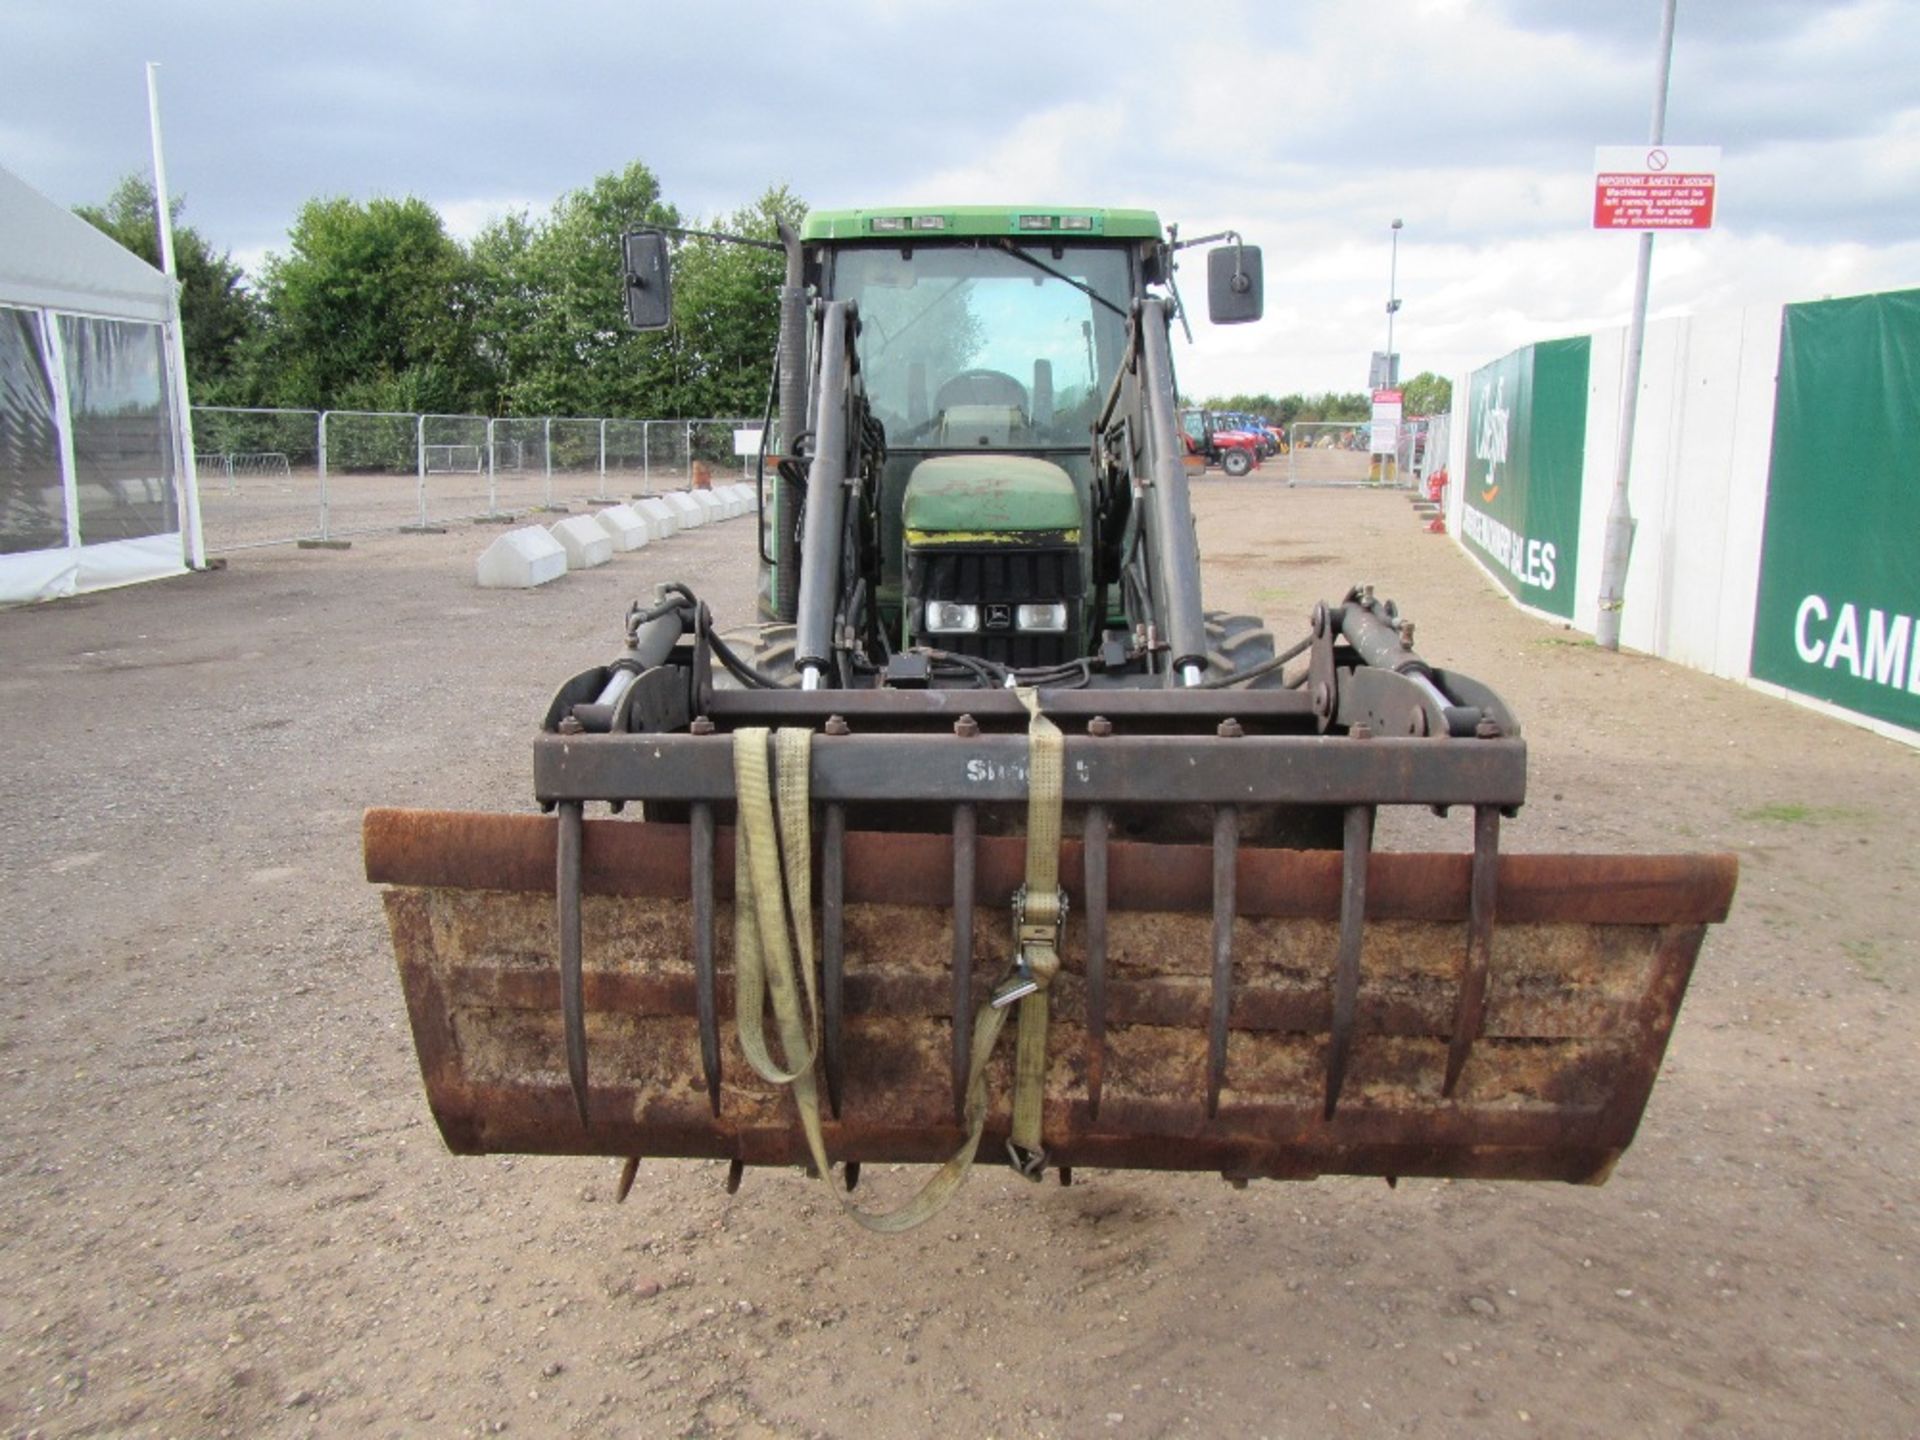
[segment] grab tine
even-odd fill
[[[641,1160],[640,1156],[630,1156],[624,1159],[615,1195],[615,1203],[623,1203],[627,1199],[635,1182]]]
[[[1344,1082],[1351,1053],[1360,975],[1366,899],[1367,877],[1375,815],[1374,806],[1354,805],[1345,810],[1341,920],[1324,1111],[1324,1119],[1332,1120]]]
[[[846,824],[844,805],[830,804],[825,807],[825,835],[821,874],[822,938],[822,1015],[824,1027],[823,1047],[830,1112],[835,1119],[840,1118],[844,1072],[843,1030],[844,946],[844,847]]]
[[[583,993],[581,895],[582,877],[583,803],[563,801],[557,809],[556,892],[563,1028],[569,1081],[583,1129],[588,1125],[588,1072]]]
[[[1233,924],[1236,907],[1237,856],[1239,832],[1237,807],[1225,804],[1214,808],[1213,841],[1213,944],[1207,1097],[1207,1118],[1216,1117],[1226,1069],[1228,1029],[1232,996]]]
[[[712,1115],[720,1115],[721,1058],[715,989],[715,888],[714,871],[715,819],[711,803],[697,802],[690,806],[691,880],[693,910],[696,1005],[703,1072]]]
[[[1086,808],[1083,829],[1083,854],[1086,919],[1086,970],[1087,1080],[1089,1120],[1097,1118],[1102,1094],[1107,1010],[1109,816],[1105,806],[1095,805]]]
[[[954,807],[953,828],[953,861],[954,943],[951,986],[952,1030],[952,1087],[956,1121],[965,1124],[972,1032],[972,985],[974,906],[976,879],[976,814],[974,806],[965,802]]]
[[[1478,805],[1474,813],[1474,847],[1471,873],[1468,945],[1442,1094],[1451,1099],[1474,1043],[1483,1030],[1496,904],[1500,814],[1498,806]]]

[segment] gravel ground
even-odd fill
[[[369,803],[529,809],[528,738],[555,685],[613,650],[625,602],[662,578],[688,579],[731,621],[750,608],[751,526],[710,527],[532,593],[479,592],[470,575],[487,530],[360,540],[350,552],[250,551],[223,572],[0,615],[0,850],[10,945],[0,976],[0,1429],[13,1436],[384,1435],[1044,1436],[1317,1435],[1910,1435],[1920,1432],[1914,1126],[1920,751],[1642,656],[1613,656],[1512,609],[1446,539],[1423,534],[1397,494],[1287,489],[1279,472],[1196,486],[1211,605],[1264,611],[1287,640],[1315,601],[1366,578],[1418,620],[1423,652],[1495,684],[1527,723],[1534,799],[1504,837],[1518,849],[1734,849],[1744,868],[1732,921],[1711,936],[1639,1140],[1606,1188],[1338,1181],[1230,1190],[1215,1180],[1082,1172],[1066,1191],[983,1171],[932,1227],[897,1240],[854,1232],[801,1176],[758,1172],[730,1199],[713,1164],[652,1163],[616,1209],[613,1162],[451,1158],[426,1116],[376,894],[359,875],[358,817]],[[1467,847],[1460,821],[1417,828],[1419,842]]]

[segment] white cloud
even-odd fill
[[[1119,100],[1061,105],[1017,119],[1007,134],[976,161],[942,170],[908,185],[900,196],[868,197],[863,203],[898,200],[907,204],[949,204],[1053,202],[1117,205],[1129,203],[1107,194],[1085,196],[1088,175],[1111,171],[1116,151],[1123,148],[1129,112]]]
[[[522,196],[480,196],[431,201],[440,214],[449,234],[464,242],[470,242],[491,224],[513,212],[526,212],[536,217],[545,215],[551,204],[551,199],[538,199]]]
[[[831,0],[817,6],[653,7],[635,41],[633,10],[608,0],[541,9],[486,3],[470,25],[361,0],[261,11],[225,0],[169,10],[124,0],[14,0],[8,85],[0,90],[0,160],[58,199],[98,200],[146,160],[142,59],[162,58],[170,173],[196,228],[251,269],[282,237],[302,201],[319,194],[435,196],[452,233],[467,239],[508,209],[543,213],[558,195],[639,158],[661,176],[666,197],[693,213],[722,214],[781,181],[817,206],[1025,201],[1149,206],[1193,235],[1233,227],[1266,249],[1269,317],[1258,326],[1210,330],[1176,351],[1186,387],[1198,391],[1358,388],[1384,336],[1390,219],[1402,216],[1395,339],[1409,371],[1462,369],[1529,340],[1622,321],[1631,285],[1633,240],[1589,232],[1591,148],[1645,135],[1659,6],[1539,0],[1312,0],[1281,8],[1245,0],[1191,0],[1174,21],[1148,0],[1111,0],[1090,12],[1012,0]],[[1653,306],[1714,308],[1920,283],[1920,29],[1913,0],[1697,0],[1680,8],[1668,137],[1724,146],[1719,230],[1657,242]],[[1204,309],[1200,266],[1188,264],[1188,299]]]

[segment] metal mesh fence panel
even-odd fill
[[[210,551],[310,541],[593,505],[690,486],[698,468],[718,485],[750,477],[754,460],[736,453],[736,433],[758,429],[758,421],[740,419],[632,420],[590,417],[516,417],[202,406],[194,411],[203,522]]]
[[[647,425],[648,481],[651,491],[689,488],[689,446],[690,422],[676,421],[651,421]]]
[[[493,500],[492,513],[518,515],[538,510],[552,503],[546,421],[542,418],[496,418],[490,425],[489,458]]]
[[[1370,465],[1368,446],[1370,427],[1366,421],[1343,422],[1295,422],[1289,429],[1288,482],[1290,486],[1339,485],[1368,484]]]
[[[331,411],[323,414],[322,539],[394,529],[415,521],[418,514],[418,417],[410,413]]]
[[[489,503],[487,472],[488,419],[479,416],[430,414],[419,417],[417,429],[420,443],[421,488],[425,498],[423,523],[434,524],[486,515]]]
[[[203,530],[209,552],[222,552],[316,536],[321,526],[318,411],[196,406],[192,411]]]
[[[596,419],[553,418],[548,423],[547,443],[550,455],[554,489],[562,502],[587,503],[607,503],[611,498],[605,486],[601,445],[603,421]]]
[[[758,427],[757,423],[734,419],[711,419],[691,422],[689,426],[690,457],[692,461],[706,466],[714,484],[731,483],[745,478],[748,462],[736,454],[735,436],[739,431]]]
[[[640,496],[651,493],[649,469],[649,422],[628,420],[606,420],[605,431],[607,485],[611,493],[621,496]]]
[[[1445,467],[1450,443],[1451,414],[1442,414],[1427,418],[1419,423],[1425,428],[1423,434],[1415,438],[1409,465],[1411,472],[1422,486],[1433,473]]]

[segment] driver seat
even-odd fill
[[[1028,398],[1025,388],[1014,378],[1001,372],[981,369],[963,371],[951,377],[940,386],[935,395],[933,409],[935,414],[965,406],[1012,407],[1025,414]]]

